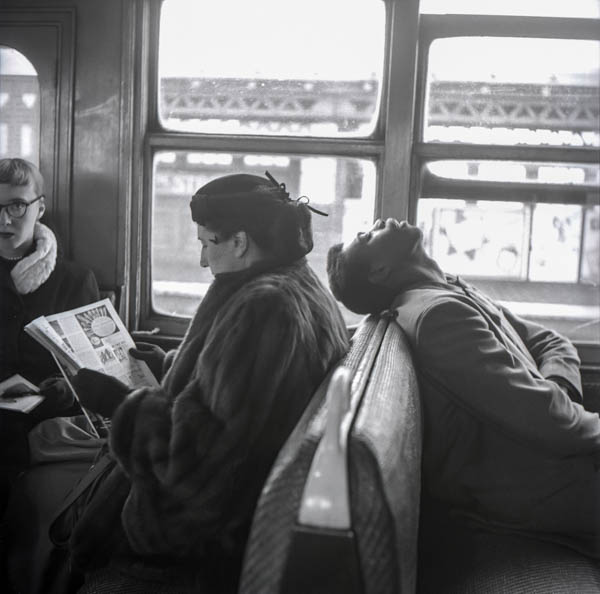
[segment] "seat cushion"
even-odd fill
[[[494,533],[478,528],[461,527],[456,525],[451,530],[442,529],[431,546],[423,546],[419,564],[419,594],[437,594],[441,592],[449,594],[478,594],[483,592],[491,594],[573,594],[591,594],[600,592],[600,563],[564,546],[521,536]]]

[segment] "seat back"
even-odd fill
[[[279,455],[260,497],[246,551],[240,589],[243,594],[294,593],[311,583],[311,592],[359,592],[383,594],[387,592],[414,592],[416,577],[416,545],[419,507],[421,430],[416,377],[406,342],[400,329],[386,319],[369,316],[357,329],[349,352],[342,363],[351,373],[349,414],[342,421],[348,425],[346,457],[350,525],[337,528],[303,524],[301,517],[307,481],[311,476],[311,466],[327,424],[328,405],[324,397],[330,382],[330,377],[321,386]],[[348,570],[338,575],[332,570],[336,563]],[[334,495],[333,504],[339,503],[340,495]]]
[[[365,583],[364,591],[369,594],[389,592],[413,593],[416,589],[417,545],[421,475],[421,449],[422,437],[421,414],[417,378],[408,344],[399,326],[392,322],[388,327],[365,392],[351,435],[349,446],[351,508]]]

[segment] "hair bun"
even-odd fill
[[[313,240],[311,220],[311,213],[304,203],[291,202],[281,203],[278,214],[273,221],[271,232],[273,244],[280,246],[276,249],[281,250],[282,255],[287,260],[294,260],[306,255],[313,249]]]

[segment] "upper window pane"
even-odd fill
[[[479,37],[455,37],[434,40],[429,50],[426,116],[423,140],[430,141],[504,145],[600,146],[600,41],[552,39]]]
[[[271,0],[222,0],[210,2],[191,0],[165,0],[162,7],[159,53],[159,118],[165,128],[190,132],[335,137],[343,136],[364,137],[373,133],[379,109],[385,38],[385,9],[383,0],[304,0],[294,3]]]
[[[600,18],[600,2],[596,0],[552,0],[420,0],[420,12],[431,14],[469,14],[502,15],[537,16],[571,18]]]
[[[40,111],[40,93],[37,72],[29,60],[17,50],[4,46],[0,46],[0,158],[24,158],[38,165],[39,159]]]

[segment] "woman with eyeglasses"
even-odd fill
[[[47,397],[38,407],[28,414],[0,409],[0,511],[7,492],[7,484],[27,463],[27,432],[41,419],[74,412],[72,397],[59,377],[59,371],[50,354],[24,332],[24,326],[32,320],[42,315],[49,315],[97,301],[99,297],[97,282],[91,271],[63,258],[54,233],[40,221],[46,208],[43,192],[43,179],[37,167],[28,161],[17,158],[0,159],[0,382],[18,374],[40,387],[41,394]]]

